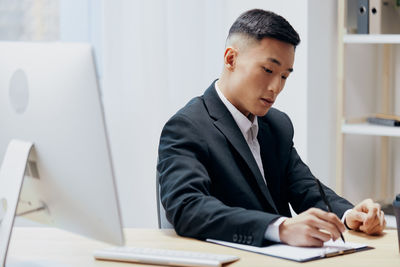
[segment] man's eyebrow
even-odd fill
[[[267,60],[272,62],[278,65],[279,66],[281,66],[281,62],[278,60],[274,58],[267,58]],[[290,68],[286,70],[290,71],[288,72],[293,72],[293,68]]]

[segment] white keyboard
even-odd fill
[[[239,259],[237,256],[195,252],[178,250],[156,249],[150,248],[128,247],[113,247],[99,250],[98,250],[93,253],[95,258],[99,260],[105,260],[129,262],[142,263],[160,265],[183,266],[222,266],[222,264],[233,262]]]

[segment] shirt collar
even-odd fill
[[[220,90],[218,85],[218,81],[216,81],[215,84],[215,88],[218,95],[221,100],[227,108],[233,117],[240,130],[247,141],[251,140],[251,141],[257,138],[258,130],[258,123],[257,116],[254,116],[253,121],[252,123],[244,114],[243,114],[231,103],[229,101]]]

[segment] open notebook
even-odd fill
[[[339,239],[335,241],[330,240],[330,241],[325,242],[323,247],[299,247],[291,246],[283,244],[276,244],[265,247],[258,247],[216,240],[210,239],[206,241],[218,244],[235,248],[266,255],[301,262],[309,261],[323,258],[346,254],[368,249],[373,249],[364,244],[345,242]]]

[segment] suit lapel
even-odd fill
[[[263,165],[266,180],[268,184],[269,189],[275,189],[271,192],[274,196],[276,200],[277,198],[276,192],[279,192],[279,173],[277,173],[278,168],[277,167],[279,163],[277,160],[277,153],[274,141],[269,125],[258,118],[259,126],[259,130],[257,138],[260,145],[260,153]]]
[[[278,213],[278,212],[272,197],[266,185],[256,162],[240,130],[229,111],[220,99],[216,91],[215,92],[214,82],[207,90],[204,95],[204,101],[206,105],[210,115],[214,120],[214,124],[224,135],[241,156],[244,160],[250,169],[263,195],[273,209]]]

